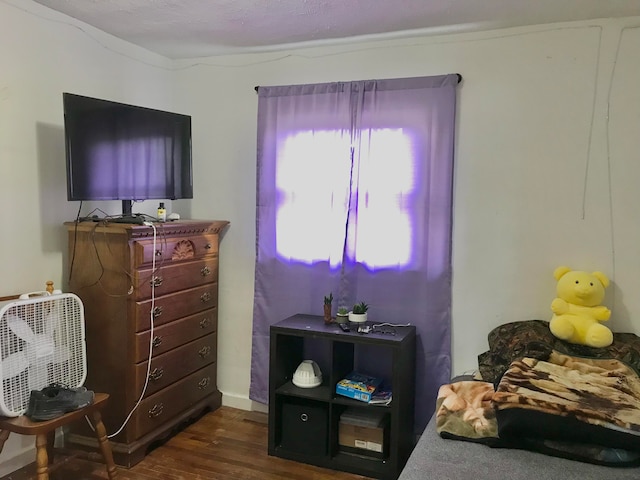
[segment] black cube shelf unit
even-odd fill
[[[416,330],[414,326],[393,327],[385,333],[370,333],[344,332],[335,324],[325,325],[322,316],[296,314],[270,327],[269,410],[269,428],[268,451],[270,455],[323,467],[385,480],[396,480],[414,447],[414,398]],[[349,407],[382,410],[388,418],[388,443],[383,454],[357,449],[345,448],[339,444],[339,423],[341,414]],[[388,406],[372,405],[335,394],[335,385],[354,369],[367,369],[367,359],[373,355],[378,364],[386,363],[387,372],[365,372],[371,375],[381,376],[392,387],[393,399]],[[307,359],[314,360],[320,365],[323,376],[323,384],[313,388],[299,388],[292,383],[293,374],[300,363]]]

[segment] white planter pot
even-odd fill
[[[355,323],[363,323],[367,321],[367,313],[361,314],[354,314],[353,312],[349,312],[349,321]]]

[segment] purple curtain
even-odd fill
[[[334,309],[363,301],[369,304],[369,321],[416,325],[418,335],[416,369],[416,432],[422,431],[434,411],[438,386],[450,380],[451,243],[453,156],[457,74],[441,76],[259,88],[257,160],[257,226],[254,313],[250,399],[268,404],[269,326],[295,313],[322,314],[324,296],[332,292]],[[307,248],[314,251],[304,257]],[[296,221],[299,229],[290,228]]]

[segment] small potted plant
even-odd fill
[[[332,321],[332,316],[331,318],[332,310],[332,304],[333,298],[332,291],[329,296],[324,296],[324,323],[329,325]]]
[[[336,323],[347,323],[349,315],[349,310],[345,307],[339,307],[337,311],[336,318]]]
[[[355,323],[362,323],[367,321],[367,316],[368,306],[365,302],[361,302],[354,305],[352,310],[349,314],[349,321]]]

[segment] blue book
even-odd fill
[[[382,379],[353,371],[336,384],[336,393],[340,395],[364,402],[369,402],[373,394],[382,383]]]

